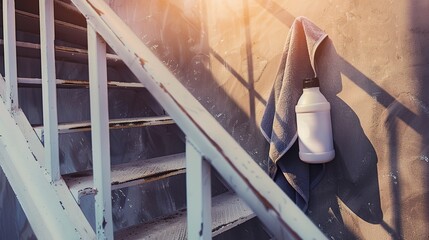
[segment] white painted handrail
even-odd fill
[[[236,192],[252,209],[277,239],[327,239],[322,233],[294,203],[286,196],[254,161],[208,112],[185,88],[151,51],[140,40],[132,31],[103,0],[71,0],[87,19],[88,23],[98,32],[146,87],[186,134],[188,139],[192,144],[192,151],[187,153],[206,160],[216,169]],[[203,229],[196,227],[199,233],[187,233],[201,239]],[[200,206],[201,211],[209,211]]]

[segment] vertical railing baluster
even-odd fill
[[[212,234],[211,203],[211,176],[210,172],[211,167],[209,163],[205,160],[201,154],[189,140],[187,140],[186,147],[186,170],[187,168],[186,177],[187,201],[187,219],[188,239],[192,240],[197,239],[211,239]]]
[[[5,73],[6,87],[5,85],[4,101],[8,110],[11,112],[18,108],[18,100],[17,77],[16,37],[15,22],[15,0],[3,0],[3,15],[4,51]]]
[[[107,80],[106,51],[106,43],[96,32],[91,25],[88,25],[88,41],[89,63],[90,96],[90,100],[92,135],[92,141],[94,184],[96,190],[95,201],[96,229],[97,239],[113,239],[112,209],[111,198],[110,171],[110,150],[108,120],[109,122],[108,109]]]
[[[43,110],[44,137],[45,159],[46,167],[51,177],[51,181],[55,181],[60,178],[59,157],[58,130],[57,104],[56,83],[55,58],[55,50],[54,9],[54,4],[53,0],[39,0],[40,18],[41,65],[42,75],[42,88]]]

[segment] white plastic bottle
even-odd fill
[[[317,78],[312,78],[308,79],[305,79],[303,85],[303,92],[295,108],[299,143],[299,156],[302,161],[309,163],[324,163],[333,160],[335,156],[335,150],[334,152],[330,108],[330,104],[322,94],[319,88],[319,82]]]

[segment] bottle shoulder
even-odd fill
[[[297,105],[304,105],[313,104],[329,102],[327,100],[322,93],[321,93],[319,88],[317,87],[313,87],[315,88],[308,88],[303,90],[303,93],[299,99]]]

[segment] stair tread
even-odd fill
[[[187,234],[186,211],[182,211],[172,216],[159,219],[146,223],[119,230],[115,234],[115,239],[174,239],[178,240],[187,239]],[[251,209],[234,193],[228,192],[217,196],[212,199],[212,235],[214,236],[218,235],[255,217],[255,215]]]
[[[65,2],[61,0],[54,0],[54,8],[55,18],[63,21],[68,22],[85,27],[87,23],[85,18],[73,4],[69,2]],[[25,1],[15,1],[16,9],[38,15],[39,11],[39,1],[35,0],[27,0]]]
[[[78,48],[69,47],[61,46],[55,46],[55,56],[57,60],[63,60],[81,63],[88,63],[88,51],[84,49]],[[26,42],[16,41],[17,51],[17,55],[19,56],[33,58],[40,58],[40,44]],[[112,54],[107,53],[106,55],[107,63],[112,66],[117,65],[123,65],[123,63],[119,56]],[[4,40],[0,38],[0,45],[4,45]]]
[[[72,80],[56,79],[56,84],[60,87],[89,87],[89,81],[85,80]],[[142,88],[144,87],[142,83],[127,82],[111,81],[107,81],[108,87],[113,87],[134,88]],[[18,78],[18,83],[22,85],[41,85],[42,83],[42,79],[38,78]]]
[[[55,36],[56,40],[60,40],[81,45],[82,46],[87,46],[87,32],[85,27],[80,26],[58,20],[55,20]],[[39,27],[39,16],[36,14],[23,11],[19,10],[16,10],[16,26],[18,30],[35,34],[40,34]]]
[[[149,159],[116,165],[111,166],[111,178],[112,190],[136,185],[164,178],[185,173],[185,165],[186,161],[184,152],[178,154],[170,155]],[[79,198],[84,195],[94,194],[92,170],[64,175],[63,177],[76,200],[79,202]]]
[[[161,125],[174,124],[174,122],[170,116],[155,116],[151,117],[130,118],[114,119],[109,120],[109,128],[114,129],[133,128],[137,127],[154,126]],[[84,122],[66,123],[58,124],[58,133],[68,133],[85,131],[89,131],[91,128],[91,121],[82,121]],[[43,135],[43,125],[41,126],[35,126],[33,127],[36,132],[39,136],[39,137]]]

